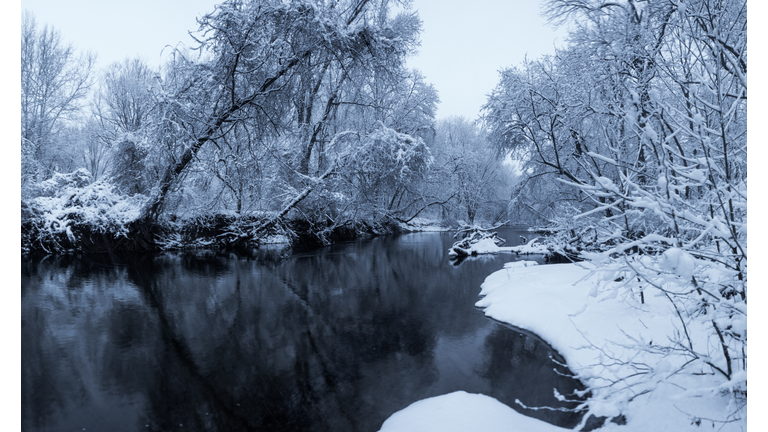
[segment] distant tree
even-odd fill
[[[32,13],[26,10],[22,15],[21,40],[21,129],[22,163],[22,187],[32,182],[43,180],[59,169],[67,169],[67,163],[57,158],[55,143],[58,134],[68,121],[72,121],[79,115],[81,106],[92,84],[91,75],[96,56],[88,52],[77,56],[73,47],[64,43],[59,32],[52,27],[46,26],[39,28]]]
[[[479,217],[488,222],[495,222],[503,217],[508,201],[508,192],[511,185],[511,168],[503,165],[503,158],[488,141],[479,127],[462,117],[450,117],[437,123],[434,141],[431,148],[436,157],[435,166],[435,173],[445,194],[451,194],[455,196],[454,210],[459,218],[470,224],[474,224]]]
[[[93,124],[91,130],[97,140],[89,142],[89,154],[93,163],[96,155],[109,154],[110,177],[117,188],[125,193],[133,194],[146,192],[155,179],[150,172],[145,158],[158,155],[153,153],[150,147],[150,125],[155,119],[152,112],[157,103],[151,89],[158,73],[150,69],[143,60],[136,58],[110,64],[102,74],[99,88],[95,95],[92,106]]]
[[[101,139],[100,134],[101,133],[100,126],[93,118],[89,118],[85,125],[81,128],[82,140],[81,154],[85,168],[92,174],[94,181],[101,179],[109,172],[112,166],[112,148],[108,147]]]
[[[151,90],[152,82],[158,72],[153,71],[142,59],[136,58],[113,63],[106,68],[101,77],[99,88],[94,97],[93,112],[103,131],[100,137],[109,145],[113,144],[121,134],[138,132],[147,125],[150,113],[155,103]]]

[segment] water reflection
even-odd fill
[[[448,263],[446,252],[454,240],[447,234],[424,233],[374,239],[295,254],[281,260],[262,252],[246,258],[211,252],[150,255],[109,255],[52,258],[22,262],[22,420],[24,430],[76,430],[145,431],[195,430],[376,431],[387,417],[417,400],[458,390],[490,395],[517,409],[515,397],[530,405],[559,405],[551,390],[556,385],[562,394],[573,390],[574,382],[553,373],[549,347],[532,336],[519,333],[486,318],[473,307],[483,279],[515,256],[505,255],[466,260],[459,268]],[[564,426],[574,426],[577,419],[565,412],[537,411],[527,413]],[[505,234],[511,245],[519,237],[515,232]]]

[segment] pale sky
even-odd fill
[[[488,95],[498,81],[498,72],[501,68],[520,64],[526,56],[533,58],[554,52],[554,44],[564,44],[565,30],[554,31],[539,15],[540,2],[529,0],[416,0],[413,6],[423,20],[422,43],[419,55],[409,60],[409,66],[421,70],[427,81],[435,85],[441,100],[437,116],[461,115],[473,120]],[[187,32],[197,30],[195,18],[213,10],[217,0],[21,0],[21,10],[32,10],[39,25],[50,24],[60,31],[64,41],[72,43],[78,50],[90,50],[98,54],[98,67],[138,55],[154,66],[159,65],[162,53],[171,51],[165,46],[194,45]]]
[[[441,118],[452,115],[460,115],[474,120],[486,98],[498,82],[500,69],[521,64],[525,58],[535,59],[544,54],[554,54],[554,45],[563,46],[567,35],[565,29],[553,30],[539,14],[541,1],[532,0],[416,0],[414,6],[423,22],[421,38],[422,42],[419,56],[408,61],[410,66],[422,71],[427,81],[435,85],[441,100],[437,116]]]

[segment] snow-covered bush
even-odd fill
[[[41,185],[40,189],[50,195],[38,197],[27,202],[32,217],[26,221],[23,230],[23,249],[50,252],[60,252],[70,250],[81,250],[93,241],[92,235],[100,235],[112,238],[127,237],[129,233],[128,224],[135,220],[146,197],[139,195],[129,197],[117,194],[112,185],[102,180],[87,185],[90,175],[82,169],[70,174],[58,174]]]
[[[36,184],[33,188],[38,196],[42,196],[51,197],[64,190],[70,188],[83,188],[92,182],[92,176],[90,172],[83,168],[82,168],[70,173],[55,173],[52,178]]]

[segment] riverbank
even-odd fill
[[[163,213],[162,217],[146,217],[143,211],[149,199],[138,193],[131,196],[118,193],[109,183],[101,181],[91,182],[90,172],[83,170],[67,174],[59,174],[37,186],[36,197],[21,201],[21,254],[100,253],[118,251],[135,252],[198,249],[246,250],[256,248],[261,244],[287,243],[304,246],[322,246],[363,237],[418,231],[442,231],[448,229],[439,221],[422,218],[412,218],[406,222],[398,218],[372,212],[362,214],[354,213],[346,219],[343,215],[335,215],[334,220],[328,215],[307,215],[298,210],[290,214],[291,206],[280,212],[274,210],[244,213],[226,212],[201,212]]]
[[[200,249],[244,250],[256,248],[264,244],[284,243],[312,247],[323,246],[364,237],[413,232],[445,231],[451,229],[440,225],[439,221],[420,218],[408,224],[389,219],[371,220],[352,220],[342,224],[333,224],[327,221],[315,222],[304,219],[289,219],[276,221],[263,230],[259,228],[268,223],[273,215],[245,216],[218,214],[202,215],[191,218],[170,217],[155,223],[141,223],[128,219],[118,220],[113,216],[106,221],[74,214],[57,215],[52,212],[38,212],[22,207],[21,242],[22,254],[98,253],[120,251],[158,251]]]
[[[681,369],[687,358],[676,351],[657,349],[680,338],[681,329],[672,324],[679,318],[663,294],[648,292],[641,301],[616,294],[617,290],[597,290],[605,284],[587,263],[538,266],[531,262],[513,262],[489,276],[482,285],[481,298],[476,304],[489,317],[534,332],[552,345],[566,359],[568,366],[593,392],[588,412],[594,416],[622,417],[623,426],[609,422],[599,430],[631,432],[651,431],[670,432],[712,430],[729,432],[746,431],[746,399],[738,400],[729,389],[745,385],[746,373],[736,373],[730,381],[714,373],[700,360]],[[462,423],[451,416],[471,416],[479,424],[488,423],[480,410],[463,414],[454,407],[470,402],[469,396],[449,394],[416,403],[392,416],[382,427],[381,431],[434,430],[447,431],[462,430],[453,426]],[[506,430],[545,432],[564,430],[536,420],[525,421],[509,407],[505,416],[511,419]],[[496,400],[473,398],[474,403],[487,407],[493,406]],[[694,345],[703,350],[713,345],[712,341],[694,340]],[[689,326],[685,331],[695,334],[707,334]]]

